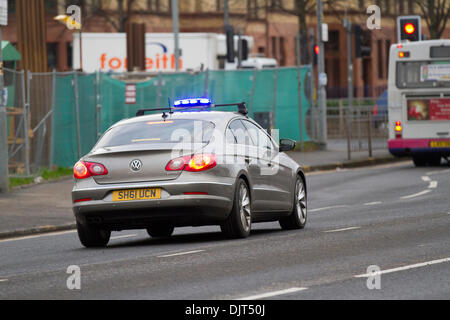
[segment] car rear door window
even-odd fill
[[[246,128],[243,124],[241,120],[237,119],[237,120],[232,121],[229,126],[229,128],[233,134],[236,140],[237,145],[238,144],[247,145],[256,145],[255,143],[249,134]]]

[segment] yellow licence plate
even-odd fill
[[[113,201],[124,201],[137,200],[141,200],[160,199],[161,197],[161,189],[159,188],[146,188],[142,189],[137,189],[121,190],[113,191]]]
[[[430,143],[430,147],[433,148],[450,148],[450,141],[431,141]]]

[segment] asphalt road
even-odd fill
[[[218,227],[178,228],[172,238],[160,240],[149,239],[145,231],[125,231],[113,234],[109,246],[104,249],[86,249],[81,246],[74,231],[0,241],[0,299],[278,299],[450,299],[450,166],[415,168],[409,161],[390,165],[310,174],[307,178],[309,213],[306,230],[282,231],[277,223],[253,224],[254,230],[247,240],[224,240]],[[71,265],[79,265],[81,274],[81,290],[69,290],[65,284],[69,276],[66,269]],[[377,265],[382,274],[377,278],[367,278],[368,266]],[[367,282],[380,288],[368,289]]]

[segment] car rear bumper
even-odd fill
[[[450,155],[450,147],[431,147],[431,142],[441,142],[450,143],[450,139],[389,139],[388,142],[388,148],[391,154],[395,156],[405,156],[417,154],[431,153],[435,154],[439,154],[443,156],[447,156]]]
[[[118,184],[102,185],[97,184],[92,181],[78,181],[72,191],[73,211],[77,221],[83,224],[88,223],[100,224],[108,227],[113,230],[120,230],[130,228],[142,228],[154,223],[170,223],[176,226],[190,226],[212,224],[218,224],[227,218],[233,205],[234,183],[231,178],[223,178],[221,182],[201,181],[192,182],[184,181],[157,181],[149,183]],[[161,199],[122,201],[114,202],[111,197],[114,190],[134,189],[138,188],[161,188]],[[202,194],[184,194],[184,192],[194,192]],[[90,199],[80,202],[74,202],[80,199]]]

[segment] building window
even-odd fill
[[[271,37],[272,47],[272,57],[276,59],[278,58],[277,55],[277,41],[276,37]]]
[[[147,0],[147,4],[148,10],[149,12],[154,13],[171,12],[171,0]]]
[[[285,46],[285,44],[284,37],[280,37],[279,40],[280,56],[279,58],[280,62],[280,66],[285,66],[286,64]]]
[[[216,11],[223,11],[224,6],[223,5],[223,0],[216,0]]]
[[[325,51],[339,51],[339,31],[337,30],[330,30],[329,33],[329,38],[328,42],[325,42]]]
[[[247,0],[247,9],[248,17],[251,19],[257,19],[258,17],[258,9],[257,0]]]
[[[386,46],[386,61],[385,59],[386,71],[387,71],[385,75],[385,78],[388,78],[389,63],[389,56],[390,52],[391,40],[386,40],[385,44]]]
[[[383,59],[382,40],[377,40],[377,49],[378,67],[378,77],[379,79],[383,79],[385,78],[383,72],[384,66]]]
[[[264,55],[265,53],[265,47],[263,46],[259,46],[258,49],[258,54]]]

